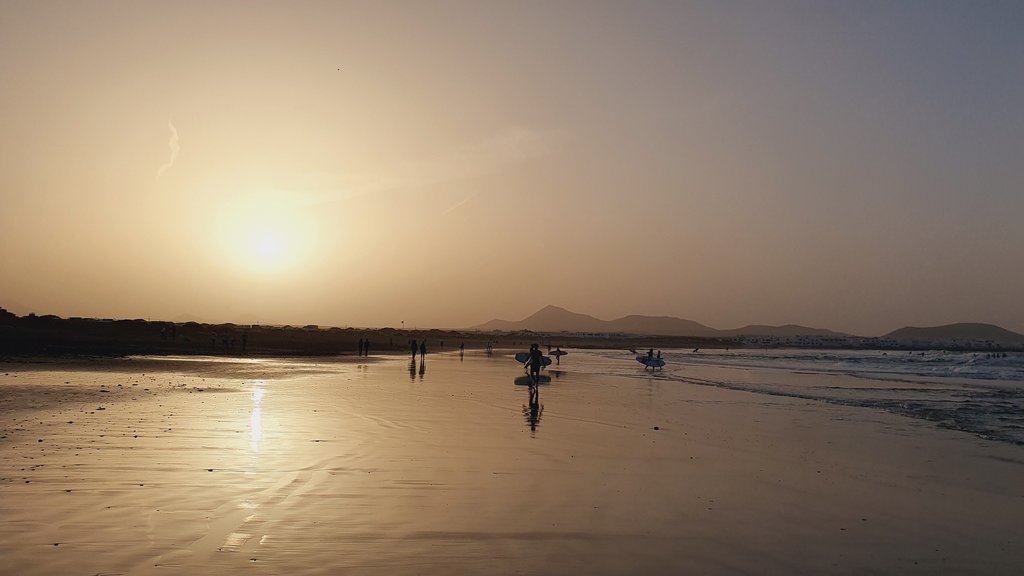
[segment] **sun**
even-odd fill
[[[252,230],[248,243],[250,253],[246,255],[253,263],[265,268],[280,268],[286,266],[294,257],[293,252],[290,248],[288,239],[283,235],[282,231],[272,227],[266,226]]]
[[[269,274],[297,272],[308,261],[314,245],[314,228],[312,215],[290,194],[278,192],[262,192],[238,195],[227,202],[223,210],[218,226],[221,235],[225,258],[235,267],[250,273]]]

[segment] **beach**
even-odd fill
[[[903,375],[900,380],[805,372],[781,363],[670,362],[662,372],[647,371],[627,353],[572,350],[533,396],[511,351],[428,354],[424,363],[404,357],[281,359],[137,357],[127,360],[0,364],[0,574],[628,574],[1015,574],[1024,563],[1024,446],[859,400],[860,389],[885,381],[888,396],[965,383]],[[826,397],[785,388],[810,383],[839,391]]]

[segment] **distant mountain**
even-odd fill
[[[522,320],[514,321],[495,319],[481,325],[473,327],[472,329],[484,331],[495,331],[499,330],[508,331],[528,330],[540,332],[606,332],[607,322],[588,315],[571,312],[563,308],[549,305]]]
[[[549,305],[523,320],[515,321],[495,319],[470,329],[485,331],[511,331],[528,330],[538,332],[620,333],[641,335],[662,336],[728,337],[737,335],[786,336],[841,335],[832,331],[792,325],[778,327],[768,326],[750,326],[733,330],[718,330],[693,321],[674,317],[631,315],[608,321]]]
[[[654,335],[716,337],[720,336],[720,331],[691,320],[682,319],[674,317],[660,316],[629,315],[606,323],[609,329],[606,331],[633,334]]]
[[[195,322],[201,324],[207,324],[211,323],[204,319],[194,315],[186,313],[177,316],[171,319],[171,322],[178,323],[182,323]]]
[[[1024,335],[1013,332],[991,324],[975,323],[959,323],[932,327],[905,327],[894,331],[882,337],[899,341],[940,341],[951,342],[955,340],[960,341],[990,341],[1001,344],[1024,344]]]
[[[848,335],[826,329],[812,328],[805,326],[790,324],[780,326],[760,325],[750,325],[736,329],[721,331],[722,335],[733,336],[745,335],[750,336],[768,336],[785,337],[808,336],[833,336],[842,337]]]

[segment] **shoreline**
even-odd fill
[[[536,409],[526,387],[514,385],[522,369],[503,354],[428,354],[425,364],[397,356],[371,363],[282,360],[239,362],[210,359],[224,368],[185,373],[82,370],[16,372],[59,394],[66,379],[91,395],[4,417],[16,430],[0,440],[0,551],[12,572],[28,574],[117,572],[146,575],[172,571],[204,574],[316,574],[581,573],[858,574],[867,572],[1009,574],[1024,561],[1018,525],[1024,510],[1024,450],[882,411],[675,381],[667,374],[607,370],[614,360],[574,351],[540,391]]]

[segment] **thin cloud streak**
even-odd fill
[[[446,215],[464,205],[470,201],[478,195],[478,193],[474,193],[467,196],[461,200],[452,205],[442,212],[442,215]]]
[[[169,160],[164,164],[159,167],[156,177],[159,180],[164,173],[172,167],[180,151],[179,138],[178,133],[170,118],[168,120],[168,127],[171,133],[168,145],[170,149],[171,153]]]

